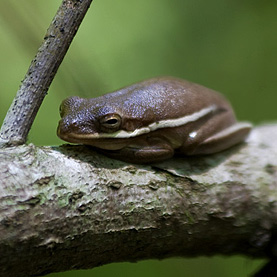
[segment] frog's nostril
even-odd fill
[[[75,128],[79,125],[78,124],[76,120],[74,120],[71,122],[71,126]]]

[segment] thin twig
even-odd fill
[[[59,67],[83,19],[92,1],[93,0],[63,0],[63,1],[49,27],[43,42],[31,64],[25,77],[7,113],[0,131],[0,146],[15,145],[22,144],[26,142],[28,134],[38,110]]]

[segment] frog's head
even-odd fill
[[[91,103],[94,99],[87,99],[75,96],[65,99],[60,106],[60,113],[61,119],[58,126],[57,133],[60,138],[66,141],[76,143],[81,143],[95,145],[102,148],[99,144],[103,144],[103,148],[107,148],[105,145],[105,139],[115,137],[121,129],[122,121],[122,117],[116,109],[110,106],[104,105],[98,102],[96,97],[94,103]]]

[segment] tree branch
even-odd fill
[[[26,75],[6,116],[0,131],[0,146],[21,144],[26,142],[27,136],[37,112],[60,65],[79,27],[92,1],[93,0],[64,0],[57,12],[48,30],[43,42],[30,66]]]
[[[276,253],[277,201],[276,185],[277,181],[277,125],[255,128],[247,143],[215,155],[202,157],[176,158],[151,166],[132,165],[107,158],[84,146],[38,147],[27,145],[7,148],[0,151],[0,276],[29,276],[74,269],[89,268],[113,262],[177,256],[189,257],[220,254],[228,255],[241,254],[253,257],[264,257]]]

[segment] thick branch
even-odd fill
[[[79,27],[92,1],[93,0],[64,0],[52,22],[48,30],[43,42],[30,66],[26,75],[8,112],[2,126],[0,133],[0,145],[12,145],[26,143],[27,136],[37,112],[60,65]]]
[[[277,222],[277,125],[256,128],[252,133],[247,144],[236,147],[217,155],[192,158],[176,158],[152,167],[133,165],[109,159],[84,146],[38,147],[25,145],[1,150],[0,155],[0,253],[0,276],[25,276],[73,269],[90,268],[103,264],[120,261],[135,261],[141,259],[181,256],[190,257],[194,256],[222,254],[226,255],[243,254],[252,257],[262,257],[275,252],[274,245]]]

